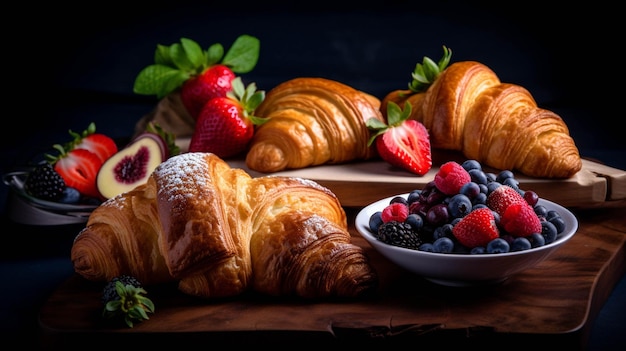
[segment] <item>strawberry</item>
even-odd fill
[[[499,237],[499,231],[495,222],[495,218],[493,212],[488,208],[479,208],[471,212],[461,219],[452,229],[454,237],[463,245],[471,249],[479,246],[484,247],[492,240]]]
[[[198,117],[189,146],[189,152],[210,152],[224,158],[236,155],[245,150],[254,133],[254,126],[261,124],[267,120],[252,115],[257,106],[265,99],[265,91],[257,91],[254,82],[245,88],[240,76],[232,81],[233,90],[225,97],[215,97],[205,104]]]
[[[497,213],[502,217],[505,211],[508,206],[514,203],[521,202],[527,203],[522,196],[516,190],[509,186],[505,185],[501,185],[489,194],[486,201],[486,205]]]
[[[396,103],[390,101],[387,107],[387,124],[375,118],[371,118],[366,121],[366,124],[369,129],[375,132],[368,141],[368,147],[375,141],[377,151],[381,158],[393,166],[399,167],[419,175],[424,175],[432,168],[432,159],[429,134],[424,125],[420,122],[408,118],[411,113],[411,104],[407,102],[403,111]]]
[[[214,97],[226,97],[227,92],[232,89],[231,81],[235,78],[235,73],[225,65],[219,64],[210,67],[200,74],[189,78],[182,86],[181,91],[181,100],[188,112],[196,119],[205,103]]]
[[[85,149],[95,153],[99,158],[103,162],[117,152],[118,148],[114,140],[110,137],[104,134],[99,133],[95,133],[96,129],[95,125],[93,122],[81,133],[77,133],[70,130],[69,133],[74,139],[68,143],[64,147],[67,152],[74,149]]]
[[[75,149],[63,154],[59,156],[54,164],[54,169],[59,173],[66,183],[66,186],[75,188],[83,195],[96,198],[100,198],[100,194],[96,186],[96,180],[97,174],[102,164],[102,162],[97,154],[85,149]]]
[[[505,231],[515,237],[526,237],[531,235],[534,233],[541,233],[542,229],[541,221],[534,211],[532,207],[525,202],[517,202],[508,206],[501,217],[500,222]]]
[[[155,56],[155,63],[142,69],[135,80],[133,90],[136,94],[149,95],[155,95],[160,99],[180,88],[182,103],[193,118],[197,118],[202,106],[213,97],[221,96],[225,98],[225,93],[231,90],[231,83],[236,74],[241,74],[249,72],[255,67],[259,57],[260,43],[257,38],[247,35],[241,35],[235,41],[229,50],[224,54],[224,47],[219,43],[212,44],[206,51],[196,42],[187,38],[181,38],[180,43],[175,43],[169,46],[157,45]]]
[[[442,192],[447,195],[453,195],[458,193],[463,185],[471,181],[471,176],[461,165],[453,161],[449,161],[440,166],[440,168],[434,178],[435,186]]]

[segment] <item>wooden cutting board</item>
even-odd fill
[[[404,193],[421,188],[427,183],[433,180],[441,164],[452,160],[462,163],[465,159],[461,153],[437,151],[433,152],[433,167],[425,176],[419,176],[398,168],[392,167],[384,161],[380,160],[333,165],[325,165],[271,173],[275,175],[299,177],[313,180],[328,188],[338,196],[343,206],[350,207],[362,207],[382,198]],[[588,207],[609,206],[618,201],[626,199],[626,171],[612,168],[590,160],[583,159],[583,168],[570,179],[561,180],[534,178],[516,174],[516,178],[519,182],[522,189],[535,191],[541,197],[567,207]],[[226,160],[233,167],[243,169],[255,177],[269,175],[248,169],[244,160]],[[488,171],[498,172],[494,169],[484,168]]]

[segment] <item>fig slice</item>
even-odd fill
[[[104,162],[99,171],[96,180],[97,187],[102,197],[108,199],[131,190],[137,186],[145,183],[156,167],[168,158],[169,153],[167,145],[161,136],[154,133],[146,132],[139,135],[124,148],[119,151]]]

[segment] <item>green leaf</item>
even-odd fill
[[[201,47],[198,43],[190,39],[186,38],[181,38],[181,43],[185,53],[188,60],[191,64],[193,68],[199,68],[203,67],[206,61],[205,53]]]
[[[170,66],[174,66],[172,60],[170,56],[170,47],[164,45],[158,44],[156,49],[155,52],[154,60],[155,64]]]
[[[228,66],[236,73],[248,73],[255,67],[258,61],[260,50],[260,42],[258,38],[248,35],[241,35],[234,42],[224,57],[222,63]]]
[[[213,44],[207,49],[206,54],[206,63],[205,63],[207,67],[214,65],[220,62],[224,55],[224,48],[220,43],[217,43]]]
[[[192,62],[188,58],[186,52],[181,44],[176,43],[170,46],[170,56],[175,66],[180,69],[186,71],[193,71],[195,68]]]
[[[185,74],[176,69],[163,65],[154,64],[147,67],[142,70],[137,77],[134,83],[133,91],[138,94],[147,95],[156,95],[160,98],[163,97],[173,91],[173,86],[180,82],[185,80]]]

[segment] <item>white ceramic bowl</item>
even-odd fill
[[[476,255],[453,253],[437,253],[414,250],[390,245],[378,240],[369,229],[369,220],[371,215],[387,206],[394,195],[375,202],[363,208],[357,215],[355,221],[357,231],[379,252],[389,260],[407,270],[438,284],[452,286],[468,286],[498,283],[519,272],[534,266],[545,259],[566,242],[575,234],[578,228],[578,222],[575,216],[567,209],[555,203],[542,199],[538,201],[550,210],[557,210],[565,222],[565,228],[552,243],[539,247],[527,250],[505,253]],[[399,194],[406,198],[408,194]]]

